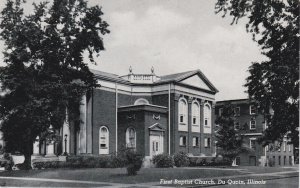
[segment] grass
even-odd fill
[[[228,176],[255,173],[264,173],[284,171],[290,170],[292,169],[288,169],[273,167],[237,167],[228,169],[228,168],[221,169],[219,168],[208,168],[200,167],[198,168],[144,168],[140,170],[136,176],[126,176],[126,169],[122,168],[114,169],[105,168],[103,169],[99,168],[79,169],[53,169],[39,170],[17,171],[10,171],[1,172],[0,176],[22,177],[41,178],[63,179],[72,180],[92,181],[101,182],[108,182],[130,184],[134,184],[152,182],[158,182],[162,179],[170,180],[173,179],[181,179],[214,178],[222,176]],[[23,181],[15,181],[10,185],[9,180],[5,180],[6,184],[9,186],[44,186],[48,185],[53,186],[59,185],[64,186],[69,186],[69,184],[64,184],[41,182],[33,182],[29,185],[20,183]],[[5,181],[0,179],[0,183]]]

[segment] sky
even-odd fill
[[[238,24],[230,25],[232,18],[228,17],[222,18],[222,14],[215,14],[214,8],[215,0],[189,0],[187,1],[177,0],[89,0],[88,4],[92,6],[97,5],[101,6],[104,13],[103,18],[109,25],[110,34],[104,35],[103,37],[105,49],[96,60],[97,65],[90,65],[90,68],[120,75],[128,74],[131,65],[134,73],[150,73],[153,65],[155,72],[158,76],[198,69],[200,69],[219,91],[216,95],[216,100],[225,100],[247,98],[246,89],[244,86],[246,77],[250,74],[247,71],[252,62],[264,60],[263,54],[261,55],[259,46],[252,39],[251,34],[247,33],[245,27],[246,20],[241,20]],[[26,12],[32,12],[32,0],[27,0],[27,4],[24,7]],[[0,51],[4,50],[3,42],[0,41]],[[4,1],[0,1],[0,10],[4,7]],[[4,57],[0,55],[0,60]],[[88,57],[86,61],[88,64]]]

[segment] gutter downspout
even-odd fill
[[[116,117],[115,119],[116,123],[115,124],[116,128],[115,126],[116,134],[115,132],[116,136],[115,134],[116,138],[115,136],[116,141],[116,145],[115,148],[117,153],[118,149],[118,90],[117,83],[115,83],[115,98],[116,96],[115,101],[115,113]]]
[[[169,84],[168,99],[168,153],[170,156],[171,152],[171,148],[170,148],[171,146],[170,141],[171,141],[170,137],[171,139],[171,134],[169,133],[171,133],[170,129],[171,125],[170,118],[171,120],[170,115],[171,112],[170,109],[171,104],[170,106],[171,98],[170,100],[171,88],[171,84]]]

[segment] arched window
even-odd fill
[[[149,104],[149,101],[143,98],[141,98],[137,99],[134,103],[134,105],[140,105]]]
[[[204,131],[208,133],[209,132],[210,134],[211,130],[210,131],[211,127],[211,107],[209,103],[206,103],[204,106],[204,130],[208,129],[206,130],[208,131]]]
[[[179,111],[179,130],[181,131],[185,131],[189,130],[187,128],[187,117],[188,111],[187,102],[184,98],[180,98],[182,99],[179,99],[179,107],[178,105]]]
[[[100,126],[99,135],[99,154],[108,154],[109,152],[109,132],[107,127],[103,126],[101,128]]]
[[[197,101],[193,101],[192,106],[192,132],[200,132],[200,106],[198,102]]]
[[[127,128],[126,133],[126,147],[129,148],[136,148],[136,132],[134,128]]]

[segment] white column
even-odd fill
[[[63,125],[62,134],[63,132],[62,137],[62,142],[63,148],[62,146],[63,150],[62,152],[63,154],[66,150],[67,153],[71,152],[69,151],[70,147],[69,149],[70,143],[70,130],[68,118],[68,113],[66,109],[66,117],[65,121]],[[67,135],[67,142],[65,145],[65,135]]]
[[[47,146],[46,150],[47,150],[46,156],[55,156],[54,151],[54,141],[51,141]]]
[[[80,131],[79,135],[80,133],[79,140],[80,138],[79,144],[80,142],[79,147],[79,153],[85,153],[87,152],[86,147],[86,96],[85,94],[82,98],[80,108],[80,121],[81,119],[80,126]]]
[[[34,143],[33,144],[33,155],[39,155],[39,136],[37,136]]]

